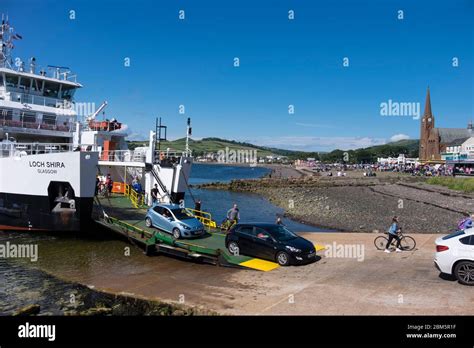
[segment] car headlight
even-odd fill
[[[191,229],[189,226],[182,224],[181,225],[184,229],[189,230]]]
[[[301,252],[301,250],[297,248],[290,246],[286,246],[286,247],[289,251],[297,253]]]

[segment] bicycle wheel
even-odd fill
[[[400,246],[401,244],[401,249],[406,251],[410,251],[414,249],[416,245],[416,241],[412,237],[408,236],[403,236],[401,239]]]
[[[387,238],[383,236],[380,236],[376,238],[375,237],[374,244],[378,250],[384,250],[388,242],[388,240]]]

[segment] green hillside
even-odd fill
[[[340,150],[334,150],[328,153],[316,152],[308,152],[280,149],[258,146],[249,143],[233,141],[219,138],[204,138],[200,140],[194,140],[190,139],[189,144],[190,148],[195,156],[201,156],[208,153],[216,153],[227,148],[230,150],[257,150],[257,156],[262,157],[272,155],[288,157],[290,160],[305,159],[310,157],[318,159],[325,162],[340,162],[347,157],[344,153],[347,153],[349,163],[366,163],[375,162],[378,157],[396,157],[400,154],[404,154],[408,157],[418,157],[418,152],[419,140],[402,140],[395,142],[364,148],[346,151]],[[185,137],[172,141],[161,142],[161,149],[169,148],[179,151],[184,151],[185,147]],[[129,148],[133,149],[138,146],[145,146],[146,142],[132,142],[129,142]]]
[[[328,162],[340,162],[345,156],[347,151],[348,163],[369,163],[376,162],[377,157],[398,157],[399,154],[404,154],[408,157],[414,158],[418,157],[419,140],[400,140],[400,141],[364,148],[346,151],[338,150],[334,150],[328,153],[321,155],[321,160]]]
[[[268,149],[250,144],[238,142],[217,138],[204,138],[201,140],[196,140],[190,139],[189,146],[192,151],[194,156],[201,156],[208,153],[216,153],[220,150],[225,151],[226,147],[230,150],[257,150],[257,155],[261,157],[269,155],[277,155],[279,154]],[[173,141],[166,141],[161,143],[161,148],[163,149],[170,148],[174,150],[181,151],[185,151],[185,138],[181,138]],[[129,142],[129,148],[133,149],[138,146],[143,146],[145,142]]]

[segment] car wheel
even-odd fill
[[[151,218],[147,217],[146,216],[145,223],[146,227],[150,228],[153,227],[152,221]]]
[[[455,267],[454,271],[454,275],[455,275],[457,280],[462,284],[467,285],[474,285],[474,262],[468,261],[460,261]]]
[[[229,252],[233,255],[236,256],[240,255],[240,249],[238,243],[234,241],[233,241],[228,244],[228,248]]]
[[[179,239],[181,237],[181,233],[179,229],[178,228],[174,228],[172,232],[173,236],[175,239]]]
[[[277,253],[276,258],[277,263],[281,266],[285,266],[289,265],[290,261],[290,257],[289,256],[286,252],[282,251],[281,251]]]

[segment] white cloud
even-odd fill
[[[397,142],[397,141],[410,139],[410,137],[408,135],[404,134],[397,134],[393,135],[390,139],[390,142]]]
[[[336,149],[347,150],[385,144],[386,140],[383,138],[357,137],[305,137],[289,136],[287,137],[259,137],[258,139],[250,140],[244,140],[256,145],[272,147],[284,149],[306,151],[330,151]]]

